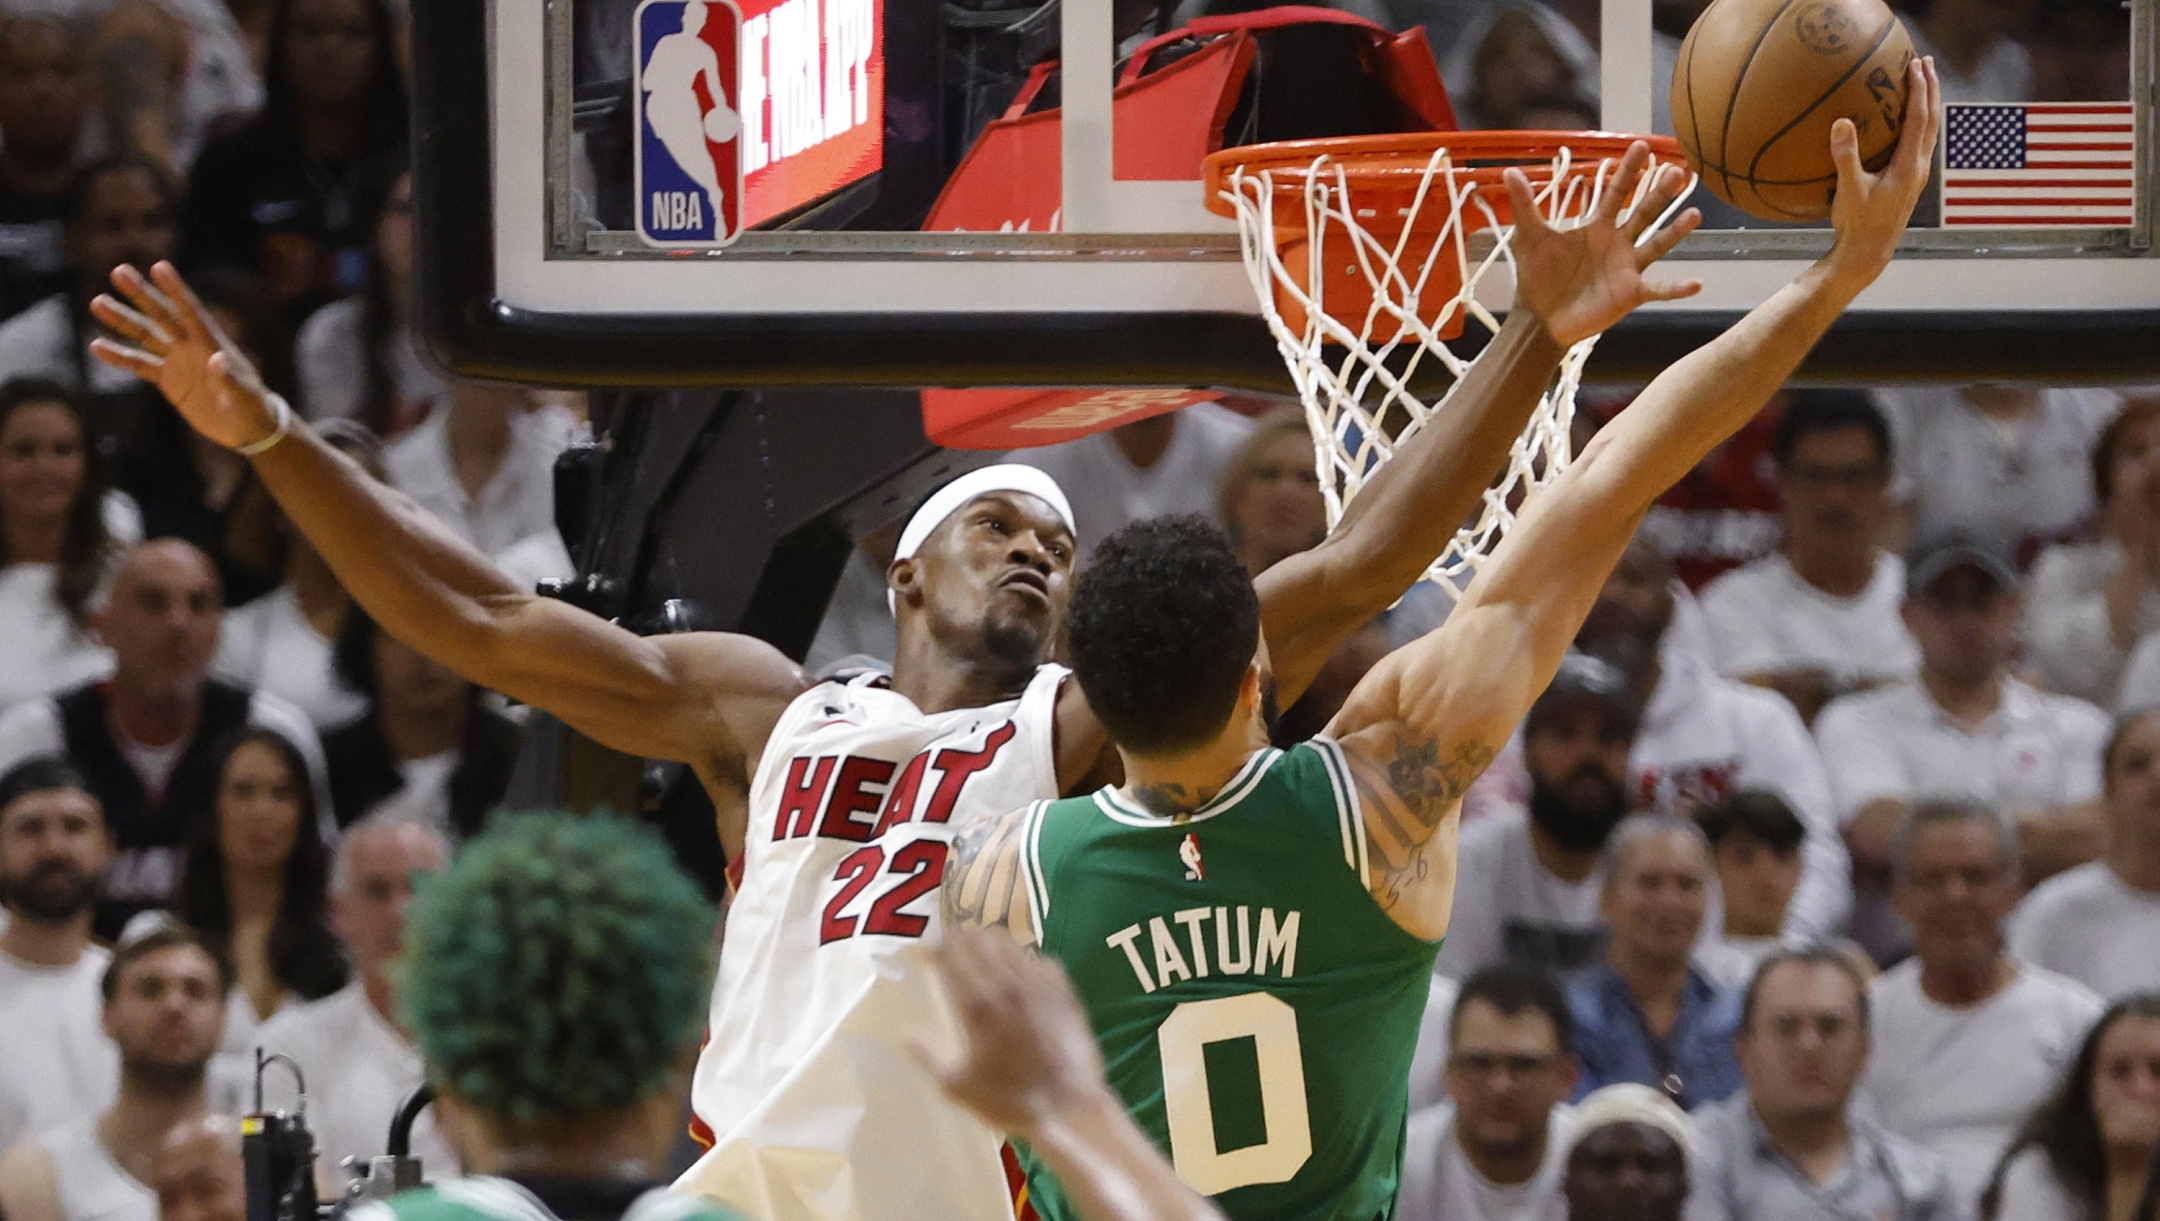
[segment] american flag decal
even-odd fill
[[[1942,173],[1942,225],[2005,227],[2120,227],[2134,224],[2136,168],[2133,108],[2126,103],[1951,104],[1947,106]]]

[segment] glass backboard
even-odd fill
[[[1195,142],[1312,135],[1388,121],[1367,98],[1376,54],[1428,56],[1464,125],[1596,126],[1615,131],[1671,130],[1664,96],[1678,39],[1700,4],[1677,0],[1341,0],[1337,10],[1375,23],[1260,47],[1217,122],[1190,119],[1190,108],[1222,95],[1199,44],[1171,41],[1133,57],[1153,36],[1237,3],[1164,12],[1133,0],[414,0],[424,328],[461,371],[583,385],[1225,386],[1281,391],[1289,382],[1261,320],[1230,222],[1206,210]],[[2087,165],[2058,197],[1970,189],[1951,166],[1893,265],[1819,349],[1804,375],[1816,380],[2149,380],[2160,376],[2160,260],[2155,255],[2155,0],[1937,0],[1905,18],[1920,45],[1967,65],[1948,75],[1970,146],[1993,148],[2009,123],[2036,159],[2054,140]],[[1600,344],[1590,378],[1638,381],[1728,324],[1826,248],[1826,230],[1757,223],[1700,195],[1710,222],[1675,255],[1673,273],[1704,280],[1701,297],[1642,310]],[[986,130],[1006,141],[994,177],[1014,195],[999,226],[923,228],[963,212],[946,193]],[[1503,311],[1513,289],[1504,273],[1483,282],[1486,305]],[[1147,108],[1127,102],[1141,83],[1159,94]]]

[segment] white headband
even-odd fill
[[[1573,1121],[1562,1151],[1563,1163],[1587,1136],[1598,1129],[1620,1123],[1637,1123],[1664,1133],[1675,1141],[1689,1165],[1697,1164],[1699,1156],[1696,1131],[1689,1116],[1665,1094],[1654,1088],[1636,1083],[1617,1083],[1599,1088],[1588,1095],[1577,1105]]]
[[[958,510],[982,495],[1011,491],[1036,496],[1050,505],[1070,532],[1076,530],[1070,503],[1061,488],[1050,475],[1033,467],[1012,462],[983,467],[959,476],[935,491],[909,520],[902,533],[894,557],[895,561],[914,557],[933,532]],[[896,596],[888,589],[888,607],[896,611]]]

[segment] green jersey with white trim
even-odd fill
[[[1216,798],[1190,814],[1169,819],[1143,811],[1114,790],[1029,807],[1024,830],[1023,872],[1043,950],[1062,961],[1081,995],[1101,1044],[1109,1079],[1141,1125],[1169,1155],[1181,1178],[1241,1221],[1369,1221],[1389,1215],[1398,1184],[1407,1104],[1407,1075],[1438,944],[1413,936],[1384,913],[1367,892],[1365,839],[1354,788],[1337,743],[1317,738],[1287,751],[1258,751]],[[1031,1200],[1046,1221],[1077,1221],[1071,1203],[1045,1167],[1023,1152]]]

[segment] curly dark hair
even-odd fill
[[[316,1000],[335,992],[347,983],[350,969],[341,944],[329,927],[325,910],[330,855],[320,836],[318,814],[306,764],[298,749],[280,733],[258,727],[242,729],[224,740],[215,753],[215,771],[221,791],[226,770],[241,747],[259,743],[274,751],[292,776],[301,815],[292,853],[285,860],[281,903],[266,946],[270,968],[280,983],[302,999]],[[212,807],[193,818],[175,907],[179,915],[229,957],[233,930],[220,832],[221,816],[214,797]]]
[[[1159,753],[1197,746],[1222,731],[1259,643],[1259,605],[1252,581],[1220,529],[1196,516],[1154,518],[1129,525],[1102,541],[1076,583],[1067,618],[1069,652],[1077,678],[1091,706],[1117,745],[1142,753]]]
[[[91,601],[115,549],[106,529],[103,512],[106,483],[103,466],[84,406],[75,393],[54,381],[21,377],[0,385],[0,433],[18,410],[34,404],[59,406],[67,412],[77,425],[84,465],[84,478],[70,505],[58,559],[57,598],[71,622],[79,629],[88,626]],[[7,553],[4,532],[0,532],[0,566],[14,562]]]
[[[2109,1174],[2105,1147],[2092,1100],[2092,1086],[2102,1039],[2113,1026],[2128,1019],[2160,1020],[2160,992],[2133,993],[2114,1001],[2089,1030],[2060,1086],[2030,1115],[2000,1158],[1980,1201],[1980,1216],[1987,1221],[1998,1218],[2005,1170],[2025,1149],[2036,1148],[2042,1153],[2058,1182],[2096,1216],[2104,1215]]]
[[[404,1018],[427,1062],[430,1078],[485,1112],[521,1126],[621,1111],[655,1095],[700,1032],[706,1007],[714,911],[655,834],[632,822],[605,814],[500,814],[489,830],[469,843],[446,872],[424,880],[410,909],[403,956],[396,970]]]

